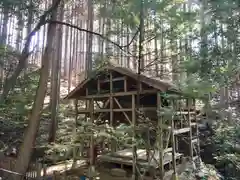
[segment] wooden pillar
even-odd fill
[[[191,101],[188,97],[187,101],[187,105],[188,113],[187,117],[188,123],[189,128],[190,126],[189,137],[189,147],[190,155],[190,159],[193,160],[193,147],[192,138],[193,140],[192,135],[191,121],[190,114],[190,105]]]
[[[174,103],[173,106],[174,108],[175,106],[174,111],[178,111],[177,112],[179,111],[180,115],[179,113],[178,118],[180,118],[180,126],[177,128],[183,128],[183,120],[184,116],[183,118],[184,114],[182,117],[181,110],[182,110],[179,104],[181,100],[178,100],[178,99],[174,101],[175,105]],[[175,152],[178,152],[179,151],[179,147],[178,145],[179,141],[178,136],[174,135],[175,141]],[[179,121],[178,120],[177,125],[179,125]]]
[[[76,113],[75,120],[75,128],[73,134],[74,132],[74,138],[75,138],[77,134],[77,130],[78,118],[78,113],[79,115],[78,108],[78,101],[76,98],[75,103],[75,109]],[[75,159],[76,153],[76,148],[74,145],[73,149],[73,153]]]
[[[110,72],[110,99],[109,97],[110,105],[110,126],[113,127],[114,127],[114,123],[113,122],[114,120],[114,116],[113,107],[114,109],[113,104],[113,95],[112,97],[113,89],[113,81],[112,72]],[[111,143],[111,152],[115,152],[116,150],[116,144],[114,140],[112,138]]]
[[[136,168],[137,164],[137,148],[135,144],[136,138],[136,107],[135,96],[133,93],[132,98],[132,119],[133,135],[133,139],[132,137],[133,145],[132,149],[133,157],[133,161],[132,168],[133,166],[132,173],[132,180],[136,180],[137,178],[137,166]]]
[[[75,118],[75,122],[77,125],[78,113],[79,113],[78,110],[78,100],[76,99],[74,103],[75,103],[75,115],[76,113]]]
[[[157,107],[158,123],[158,134],[157,132],[158,142],[159,158],[159,165],[160,175],[160,179],[163,179],[164,177],[164,155],[163,138],[163,118],[160,113],[161,107],[161,97],[159,92],[157,95]]]
[[[97,82],[97,91],[99,95],[100,93],[101,90],[100,89],[100,81],[98,77]]]
[[[42,164],[39,162],[37,162],[37,180],[40,180],[41,178]]]
[[[124,92],[127,92],[127,77],[125,75],[124,80]]]
[[[94,136],[93,131],[92,131],[90,139],[90,166],[94,166]],[[89,103],[90,117],[91,124],[93,124],[94,120],[94,101],[92,98]]]
[[[198,124],[196,118],[196,101],[197,100],[193,99],[193,102],[194,114],[195,112],[194,116],[196,124],[196,129],[197,143],[197,162],[198,160],[197,166],[200,166],[196,168],[200,168],[201,163],[200,150],[200,144],[199,135],[199,131]]]
[[[174,115],[172,115],[171,124],[171,129],[172,145],[172,156],[173,172],[173,178],[171,179],[175,180],[179,179],[177,178],[178,174],[177,176],[176,161],[176,145],[174,131]],[[173,99],[172,104],[173,102],[173,114],[175,113],[176,109],[176,103]]]
[[[77,134],[77,130],[78,116],[79,112],[78,111],[78,100],[77,99],[74,101],[76,114],[75,118],[75,122],[74,126],[75,126],[73,130],[73,137],[76,138]],[[76,154],[77,150],[77,148],[74,144],[72,151],[73,149],[73,156],[74,162],[77,157],[77,152]],[[75,164],[76,163],[73,163],[73,167]]]

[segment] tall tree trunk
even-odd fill
[[[57,25],[57,27],[56,36],[54,36],[56,44],[55,43],[55,47],[57,47],[53,53],[54,54],[53,58],[51,80],[52,78],[51,85],[51,103],[50,101],[51,107],[50,105],[51,113],[51,122],[49,134],[49,140],[48,138],[49,143],[54,142],[55,142],[58,123],[58,115],[57,117],[59,107],[59,103],[60,93],[59,95],[60,87],[60,79],[61,69],[62,49],[62,27],[61,25]],[[63,21],[64,5],[62,1],[60,8],[59,9],[59,21]]]
[[[78,64],[79,60],[79,36],[80,32],[78,31],[76,31],[76,37],[75,50],[76,48],[75,53],[75,85],[76,87],[78,83],[79,69],[79,62]],[[77,14],[76,23],[78,27],[80,26],[79,19],[79,14]]]
[[[154,17],[155,15],[154,20],[154,35],[156,36],[154,40],[154,50],[155,58],[154,56],[155,62],[154,61],[155,65],[155,69],[156,77],[159,77],[159,63],[158,58],[159,60],[158,55],[158,44],[157,39],[158,41],[157,34],[157,19],[156,21],[157,17],[156,18],[157,14],[156,10],[154,10]]]
[[[207,0],[203,0],[201,3],[200,18],[201,27],[200,32],[201,43],[200,50],[200,55],[201,65],[203,65],[199,68],[201,68],[202,77],[207,80],[210,72],[209,71],[210,68],[209,61],[207,58],[208,49],[207,40],[206,24],[205,20],[206,21],[205,13],[207,5]]]
[[[177,43],[173,38],[172,36],[171,39],[171,52],[172,68],[172,78],[173,82],[178,82],[179,78],[178,73],[178,66],[177,51]]]
[[[23,14],[20,9],[22,7],[19,7],[18,14],[18,28],[17,35],[16,44],[16,48],[20,53],[22,46],[22,35],[24,26],[23,15]]]
[[[128,57],[123,56],[123,52],[121,50],[121,58],[124,59],[126,58],[127,62],[126,63],[128,68],[130,68],[130,60],[131,60],[129,55],[126,56]],[[130,30],[129,26],[125,27],[127,28],[127,44],[131,43],[130,42],[130,39],[131,35],[130,34]],[[127,52],[131,51],[130,50],[130,46],[133,46],[131,45],[130,45],[126,47]],[[123,27],[123,23],[122,21],[122,25]],[[124,39],[123,37],[122,39]]]
[[[75,47],[77,39],[76,38],[77,30],[75,29],[73,29],[73,35],[72,50],[72,57],[71,55],[72,61],[72,72],[71,77],[72,81],[72,85],[75,86],[75,81],[76,75],[75,77],[76,68],[75,64],[76,56],[76,45]],[[74,19],[73,24],[76,24],[77,20],[77,18],[76,9],[74,12]],[[76,6],[75,9],[77,8]]]
[[[14,169],[15,172],[19,173],[24,175],[26,172],[29,165],[32,152],[33,148],[35,144],[36,137],[40,122],[40,116],[43,108],[44,100],[47,88],[47,84],[49,75],[49,69],[51,58],[52,43],[53,43],[54,34],[56,31],[56,25],[54,24],[50,24],[48,28],[47,38],[47,42],[44,55],[42,58],[42,68],[41,66],[39,85],[37,90],[35,99],[31,115],[28,122],[28,126],[24,134],[24,139],[22,144],[20,148],[20,150]],[[52,13],[51,19],[54,20],[56,19],[57,12],[56,8]],[[19,180],[22,178],[19,176],[13,175],[9,180]]]
[[[89,76],[93,66],[92,57],[92,51],[93,35],[90,33],[88,33],[87,36],[87,49],[86,64],[86,68],[87,76]],[[89,31],[93,31],[93,0],[88,0],[88,13],[87,28]]]
[[[72,56],[73,52],[72,54],[73,44],[73,30],[75,29],[70,29],[70,37],[69,41],[70,43],[69,47],[70,45],[69,55],[69,59],[68,74],[68,93],[70,92],[72,84],[72,62],[73,54]],[[74,20],[73,13],[74,15],[73,10],[73,6],[70,8],[72,9],[71,14],[71,19],[70,21],[72,25],[73,22],[73,18]]]
[[[33,10],[34,6],[33,8],[33,1],[31,0],[30,3],[30,5],[28,11],[28,15],[27,30],[27,34],[30,34],[32,29],[32,26],[34,22],[33,21],[34,17]],[[28,67],[28,64],[29,58],[26,58],[23,70]],[[27,53],[29,53],[30,46],[27,50]],[[31,59],[30,62],[31,64]]]
[[[104,12],[103,18],[101,20],[101,28],[100,26],[101,30],[101,33],[104,34],[105,34],[105,30],[106,24],[105,25],[106,20],[106,16],[105,11],[106,13],[105,9],[106,11],[106,0],[103,5],[103,11],[104,9],[103,13]],[[103,39],[100,38],[101,45],[100,54],[102,60],[104,57],[104,49],[105,41],[104,43]]]
[[[9,29],[7,29],[9,18],[9,11],[8,7],[3,7],[3,23],[1,35],[0,44],[5,46],[7,42],[7,32],[8,34],[7,30]],[[2,83],[4,80],[4,76],[5,56],[6,55],[5,52],[5,48],[4,46],[3,57],[1,60],[3,65],[3,67],[1,69],[1,85]],[[1,86],[1,89],[5,87],[3,85],[3,87]]]
[[[164,78],[165,77],[164,70],[166,58],[165,58],[164,54],[165,50],[164,52],[165,46],[164,35],[163,31],[164,33],[164,30],[163,21],[161,17],[160,24],[161,30],[160,43],[161,47],[160,48],[160,60],[161,58],[160,63],[160,78]]]
[[[69,27],[65,26],[65,37],[64,50],[65,48],[64,55],[64,64],[63,62],[64,66],[64,70],[63,75],[64,73],[64,79],[67,79],[68,75],[68,69],[67,65],[68,67],[68,62],[67,60],[69,51],[68,50],[68,46],[69,32]]]

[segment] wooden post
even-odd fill
[[[75,139],[77,135],[77,131],[78,117],[78,113],[79,115],[78,108],[78,101],[76,98],[75,103],[75,109],[76,113],[75,120],[75,126],[73,131],[73,135]],[[73,157],[75,160],[76,156],[76,148],[74,145],[73,150]]]
[[[196,119],[196,101],[197,100],[193,99],[193,103],[194,111],[195,112],[194,115],[195,120],[196,124],[196,129],[197,143],[197,159],[198,163],[197,166],[200,166],[196,168],[200,168],[201,162],[200,151],[200,147],[199,132],[198,123]]]
[[[60,176],[59,174],[61,174],[59,172],[55,171],[53,171],[53,180],[58,180]]]
[[[180,116],[180,126],[177,128],[182,128],[183,126],[183,120],[184,116],[183,118],[182,113],[180,106],[179,107],[180,100],[176,100],[175,103],[175,107],[174,105],[175,109],[174,107],[175,110],[173,110],[178,112],[179,110],[180,113],[178,119]],[[178,144],[178,137],[174,135],[175,143],[175,152],[178,152],[179,149]]]
[[[171,179],[176,180],[179,178],[177,178],[178,174],[177,176],[176,161],[176,146],[175,142],[174,127],[174,114],[176,110],[176,106],[175,108],[176,105],[174,100],[172,101],[173,105],[173,111],[174,111],[172,116],[171,123],[171,132],[172,136],[171,134],[172,140],[172,158],[173,172],[173,177],[172,175],[173,178]]]
[[[150,131],[148,127],[147,132],[147,140],[146,153],[147,160],[150,164],[150,152],[151,154],[150,150],[151,152],[150,141]]]
[[[124,92],[127,92],[127,77],[125,75],[124,80]]]
[[[142,83],[140,81],[139,88],[140,92],[144,91],[143,90]]]
[[[93,169],[94,165],[94,158],[95,160],[94,153],[94,135],[92,130],[90,140],[90,169]],[[90,119],[92,126],[94,122],[94,101],[95,100],[91,99],[89,104],[90,114]],[[91,177],[90,180],[92,179]]]
[[[99,95],[101,91],[100,88],[100,81],[98,77],[97,82],[97,91]]]
[[[86,96],[90,95],[89,94],[88,88],[86,88]]]
[[[127,119],[129,123],[132,123],[129,117],[126,112],[122,111],[122,112],[124,115],[126,119],[126,121]],[[113,99],[114,99],[116,104],[118,105],[119,109],[123,109],[123,108],[119,102],[114,96]]]
[[[158,134],[157,132],[158,142],[159,158],[159,165],[160,175],[160,179],[163,179],[164,177],[164,155],[163,138],[163,118],[160,114],[161,106],[161,98],[160,93],[157,93],[157,107],[158,123]]]
[[[47,175],[47,165],[45,164],[43,164],[43,177],[46,177]]]
[[[136,110],[135,95],[132,95],[132,119],[133,135],[133,139],[132,137],[133,144],[132,151],[133,155],[132,174],[133,172],[132,176],[132,180],[136,180],[137,178],[136,179],[137,173],[137,166],[136,168],[137,164],[137,148],[135,143],[136,139],[136,128],[135,130],[136,126]]]
[[[37,180],[40,180],[41,178],[42,164],[38,162],[37,165]]]
[[[112,127],[114,126],[113,122],[113,118],[114,114],[113,109],[114,108],[113,105],[113,95],[112,97],[113,89],[113,81],[112,72],[110,72],[110,99],[109,97],[110,103],[110,126]],[[111,152],[115,152],[116,150],[116,144],[114,140],[112,138],[111,143]]]
[[[191,161],[193,161],[193,147],[192,138],[193,140],[192,135],[192,129],[191,125],[190,110],[190,100],[188,97],[187,102],[188,116],[187,115],[188,125],[190,127],[189,136],[189,143],[190,157]]]
[[[79,114],[78,109],[78,100],[76,98],[75,103],[75,113],[76,113],[75,118],[75,122],[77,125],[78,116],[78,112]]]

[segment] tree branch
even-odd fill
[[[46,24],[48,23],[51,24],[56,24],[68,26],[68,27],[76,29],[80,31],[92,34],[98,36],[114,45],[115,46],[117,47],[124,52],[125,52],[130,55],[133,56],[133,54],[129,53],[131,52],[125,50],[124,48],[125,48],[131,44],[138,33],[139,30],[136,32],[133,38],[130,42],[130,43],[127,44],[122,46],[106,37],[103,35],[96,32],[90,31],[86,29],[81,28],[75,25],[70,24],[65,22],[58,21],[54,21],[48,20],[44,23]]]
[[[137,29],[137,30],[134,35],[130,42],[127,44],[121,47],[127,47],[131,45],[138,34],[140,30],[140,25]]]
[[[17,78],[25,67],[26,62],[29,55],[30,55],[29,50],[30,45],[32,40],[32,38],[39,29],[45,24],[46,24],[46,19],[49,14],[55,9],[58,7],[61,1],[62,0],[57,0],[48,10],[44,12],[40,19],[38,23],[35,27],[28,35],[26,39],[26,41],[20,57],[19,56],[18,64],[14,73],[10,77],[5,80],[4,84],[4,88],[0,98],[0,102],[3,103],[11,90],[12,90],[16,83]]]

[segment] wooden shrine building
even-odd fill
[[[102,153],[99,157],[99,161],[118,164],[122,167],[127,166],[136,166],[136,160],[139,167],[139,172],[150,167],[154,167],[162,178],[165,170],[171,168],[176,175],[178,164],[183,156],[188,157],[191,161],[198,156],[199,147],[198,130],[197,126],[195,108],[195,100],[184,96],[170,83],[148,77],[142,74],[140,75],[128,68],[120,67],[110,64],[99,70],[92,73],[90,77],[82,81],[65,99],[73,99],[77,102],[86,102],[86,105],[79,107],[79,103],[76,103],[76,110],[77,116],[84,114],[91,122],[97,125],[107,124],[114,129],[120,125],[125,124],[132,128],[131,137],[141,136],[145,145],[140,145],[136,147],[126,146],[122,145],[114,140],[110,140],[110,145],[109,152]],[[92,135],[90,146],[91,157],[93,157],[94,136]],[[95,163],[91,159],[90,163]]]

